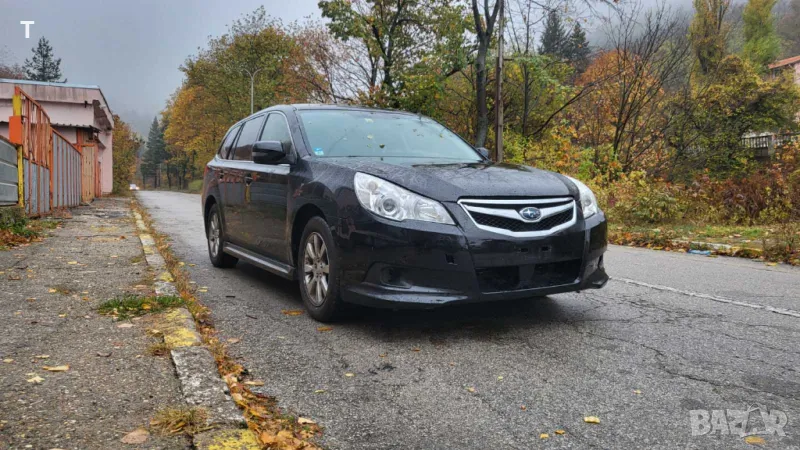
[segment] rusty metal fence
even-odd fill
[[[35,216],[51,213],[53,209],[76,206],[82,201],[89,202],[94,198],[94,191],[89,195],[85,195],[82,191],[83,178],[85,177],[84,158],[79,148],[72,144],[62,135],[52,128],[50,118],[42,106],[16,86],[13,101],[14,115],[10,119],[9,136],[11,142],[18,144],[18,159],[21,163],[20,177],[23,181],[18,204],[23,207],[28,215]],[[94,172],[94,163],[90,161],[90,167]]]

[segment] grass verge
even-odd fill
[[[176,407],[168,407],[157,412],[153,419],[150,422],[151,428],[162,435],[172,435],[181,433],[189,435],[193,435],[211,428],[207,425],[208,415],[207,411],[202,408]]]
[[[277,449],[302,449],[311,450],[320,448],[312,441],[322,430],[315,424],[300,424],[297,418],[284,413],[278,408],[276,399],[257,393],[252,392],[245,383],[246,372],[243,366],[229,355],[226,344],[220,340],[211,318],[209,309],[200,303],[195,294],[195,288],[191,283],[187,272],[171,250],[168,238],[154,229],[152,219],[144,208],[134,198],[132,208],[141,215],[142,219],[155,241],[157,247],[175,281],[175,285],[184,301],[187,308],[193,316],[198,331],[204,344],[209,348],[215,359],[219,373],[229,387],[232,398],[242,410],[249,429],[255,432],[264,448]]]
[[[159,296],[145,297],[131,294],[127,294],[107,301],[99,306],[98,311],[100,314],[113,316],[120,320],[124,320],[146,314],[162,312],[167,309],[183,306],[184,302],[181,297],[173,296]]]
[[[608,241],[613,244],[650,248],[657,250],[687,251],[692,250],[708,250],[712,254],[757,259],[772,262],[782,262],[794,265],[800,265],[800,223],[787,223],[771,226],[756,226],[668,225],[653,227],[614,225],[609,226]]]

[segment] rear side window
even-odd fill
[[[226,136],[219,149],[218,153],[220,157],[224,159],[228,157],[230,149],[238,133],[240,126],[235,126],[237,127],[232,128]]]
[[[258,134],[264,121],[264,116],[260,116],[250,120],[244,124],[235,148],[234,151],[233,159],[237,160],[248,161],[252,161],[252,147],[258,138]]]
[[[260,138],[259,141],[280,141],[285,153],[289,154],[292,149],[292,141],[289,129],[285,118],[282,114],[275,113],[268,115],[268,119]]]

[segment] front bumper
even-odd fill
[[[448,304],[524,298],[603,287],[608,279],[604,269],[603,257],[607,244],[607,228],[604,213],[599,213],[586,220],[581,219],[573,226],[549,236],[532,238],[513,238],[479,229],[469,219],[461,208],[453,205],[446,205],[459,225],[455,226],[414,221],[392,222],[364,212],[348,219],[339,219],[334,234],[340,249],[342,272],[340,290],[343,301],[371,306],[396,308],[413,307],[434,307]]]

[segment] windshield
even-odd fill
[[[376,111],[338,110],[308,110],[299,112],[312,153],[317,157],[365,157],[388,158],[421,158],[445,161],[449,163],[458,162],[478,162],[483,160],[479,154],[455,134],[440,124],[426,117],[406,114]]]

